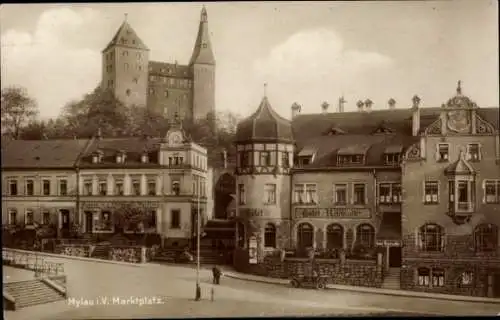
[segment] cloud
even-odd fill
[[[58,115],[64,104],[71,100],[81,98],[83,94],[95,88],[100,78],[100,54],[99,50],[75,43],[79,33],[86,33],[90,30],[85,26],[92,25],[93,21],[99,20],[98,13],[90,9],[84,9],[77,11],[67,8],[48,9],[41,14],[32,33],[23,32],[13,29],[8,30],[1,35],[2,54],[1,59],[2,87],[13,85],[20,85],[26,87],[30,95],[37,100],[41,114],[45,117],[53,117]]]
[[[331,91],[340,94],[343,90],[353,86],[361,86],[364,78],[369,78],[386,71],[394,65],[391,58],[380,53],[350,49],[346,48],[341,37],[331,29],[319,28],[296,33],[283,42],[275,46],[266,57],[257,60],[254,64],[255,76],[265,82],[269,82],[270,86],[274,87],[273,91],[285,93],[285,96],[275,97],[279,105],[285,104],[289,106],[293,101],[297,100],[305,106],[312,104],[315,109],[307,110],[307,112],[320,111],[319,105],[323,100],[335,98],[328,96]],[[289,112],[289,107],[277,107],[285,117]]]

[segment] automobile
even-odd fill
[[[323,275],[323,276],[314,277],[310,276],[297,276],[292,278],[290,282],[292,286],[292,287],[296,288],[305,287],[303,288],[325,289],[326,287],[328,277]]]

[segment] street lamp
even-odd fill
[[[196,289],[195,298],[196,302],[201,300],[201,292],[199,275],[200,267],[200,232],[201,228],[200,209],[200,194],[201,196],[199,179],[196,180],[198,180],[196,184],[197,186],[196,190],[198,191],[197,200],[197,258],[196,279]]]

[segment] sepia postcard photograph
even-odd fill
[[[500,148],[498,2],[494,0],[421,1],[290,1],[67,3],[13,3],[0,5],[1,79],[2,278],[4,319],[18,320],[285,317],[367,317],[500,316]]]

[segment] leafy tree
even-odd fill
[[[34,120],[34,121],[29,122],[26,126],[22,127],[20,131],[20,138],[24,140],[38,140],[47,139],[48,137],[47,132],[48,134],[47,125],[45,121]]]
[[[27,90],[21,87],[8,87],[1,90],[1,121],[3,133],[15,139],[20,139],[22,129],[29,121],[34,119],[38,113],[37,105],[35,100],[29,96]]]

